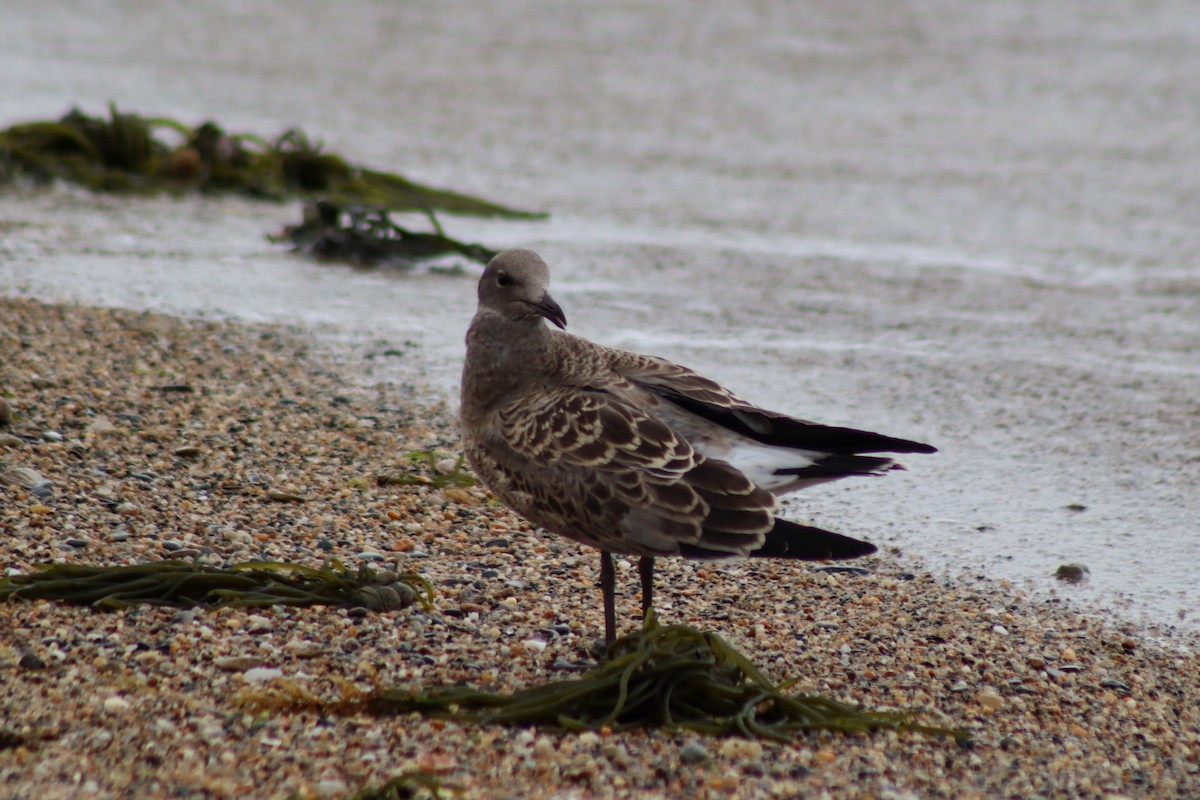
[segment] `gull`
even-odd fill
[[[870,543],[777,517],[777,496],[844,477],[878,475],[903,467],[891,458],[868,453],[936,453],[931,445],[854,429],[821,425],[757,407],[695,371],[661,358],[609,348],[565,332],[566,315],[548,292],[549,268],[534,251],[515,248],[492,258],[478,282],[478,308],[467,333],[460,406],[465,459],[496,498],[537,526],[600,550],[606,643],[616,640],[614,553],[639,557],[643,614],[652,612],[654,559],[665,556],[711,560],[756,557],[808,560],[849,559],[876,552]]]

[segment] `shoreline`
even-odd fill
[[[776,796],[969,797],[1187,796],[1200,790],[1200,660],[1194,648],[1181,653],[1130,623],[1117,625],[992,582],[975,587],[913,572],[886,554],[863,561],[871,576],[837,575],[794,564],[747,563],[716,567],[670,559],[659,569],[660,617],[719,632],[776,680],[799,677],[798,687],[875,707],[921,708],[920,721],[963,727],[977,734],[973,750],[913,734],[821,735],[785,745],[739,746],[685,732],[572,733],[479,727],[422,719],[329,718],[301,710],[253,714],[237,703],[256,688],[245,673],[216,666],[230,656],[252,656],[321,697],[336,697],[339,684],[433,686],[458,682],[504,691],[564,676],[553,663],[582,659],[602,625],[594,553],[565,540],[539,535],[476,487],[440,491],[427,486],[378,486],[375,474],[421,469],[406,453],[432,449],[435,461],[457,455],[457,433],[445,410],[410,403],[399,386],[359,386],[311,348],[302,331],[0,298],[0,393],[8,391],[16,418],[0,431],[0,461],[33,469],[53,484],[48,496],[0,484],[0,527],[5,570],[25,572],[41,562],[126,563],[192,555],[215,565],[260,558],[318,565],[327,558],[421,573],[439,590],[434,612],[409,609],[363,616],[329,608],[201,611],[192,614],[146,607],[111,613],[44,603],[0,603],[0,730],[25,742],[0,751],[0,784],[16,798],[202,796],[343,797],[412,768],[465,788],[464,797]],[[619,572],[619,617],[625,631],[637,624],[634,569]],[[694,743],[710,752],[711,765],[683,764],[679,753]]]

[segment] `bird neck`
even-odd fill
[[[473,320],[466,337],[467,346],[461,388],[461,406],[463,415],[483,414],[503,404],[530,385],[540,384],[542,377],[541,367],[554,362],[546,357],[553,348],[555,333],[549,329],[541,318],[512,320],[500,314],[480,312]]]

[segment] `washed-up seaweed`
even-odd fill
[[[376,571],[366,567],[353,570],[337,562],[323,569],[278,562],[254,561],[218,568],[183,560],[167,560],[143,564],[112,566],[64,564],[41,565],[35,573],[0,578],[0,600],[51,600],[114,610],[144,604],[182,608],[207,607],[262,607],[276,605],[312,606],[319,605],[387,611],[406,607],[419,600],[427,609],[432,606],[433,588],[420,575]]]
[[[581,677],[534,686],[508,696],[463,687],[449,687],[422,694],[390,687],[367,695],[358,701],[372,713],[389,715],[416,712],[450,719],[509,725],[550,725],[572,730],[626,729],[636,727],[686,728],[710,735],[732,735],[786,741],[808,731],[825,730],[852,733],[880,730],[907,730],[969,742],[966,732],[916,723],[908,713],[872,711],[812,694],[787,694],[787,684],[775,685],[743,655],[719,636],[682,625],[661,626],[649,618],[641,631],[614,641],[603,664]]]
[[[340,261],[362,266],[387,265],[409,267],[420,261],[452,255],[462,256],[486,264],[497,252],[478,244],[465,244],[446,236],[432,209],[426,212],[433,228],[432,232],[413,231],[394,222],[385,208],[355,205],[345,206],[325,200],[305,204],[302,222],[298,225],[285,227],[280,233],[270,237],[275,242],[291,242],[293,251],[328,261]]]
[[[426,794],[433,800],[441,800],[444,796],[443,792],[461,793],[461,788],[455,785],[443,783],[433,776],[419,771],[410,771],[397,776],[378,786],[368,788],[351,796],[350,800],[412,800]]]
[[[14,125],[0,132],[0,183],[24,177],[37,182],[66,181],[95,191],[145,193],[197,191],[208,193],[234,193],[275,200],[297,197],[325,199],[340,204],[358,204],[395,210],[418,211],[434,210],[474,216],[532,219],[545,217],[543,213],[523,211],[464,194],[418,184],[399,175],[358,166],[337,155],[322,151],[321,145],[296,128],[287,131],[273,141],[251,134],[229,134],[211,120],[193,128],[172,119],[120,112],[110,104],[108,119],[89,116],[76,109],[57,120],[44,120]],[[170,143],[159,134],[163,132],[176,141]]]
[[[376,476],[376,483],[381,486],[405,486],[430,485],[439,489],[454,487],[464,488],[478,485],[478,480],[465,469],[465,455],[459,454],[452,467],[444,472],[438,468],[438,454],[433,450],[424,450],[410,451],[407,455],[414,468],[419,469],[425,462],[428,466],[427,475],[420,471],[397,473],[381,473]]]

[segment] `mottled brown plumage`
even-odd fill
[[[544,319],[565,328],[564,313],[548,294],[548,267],[532,250],[510,250],[494,258],[479,281],[479,307],[468,333],[460,403],[466,459],[497,497],[539,527],[601,549],[607,638],[614,639],[611,553],[642,556],[643,607],[651,605],[653,557],[670,555],[714,559],[759,556],[807,559],[851,558],[875,551],[871,544],[775,518],[776,495],[844,476],[876,474],[898,467],[890,458],[860,455],[877,452],[935,452],[931,446],[863,431],[818,425],[754,407],[704,376],[666,360],[603,347],[544,325]]]

